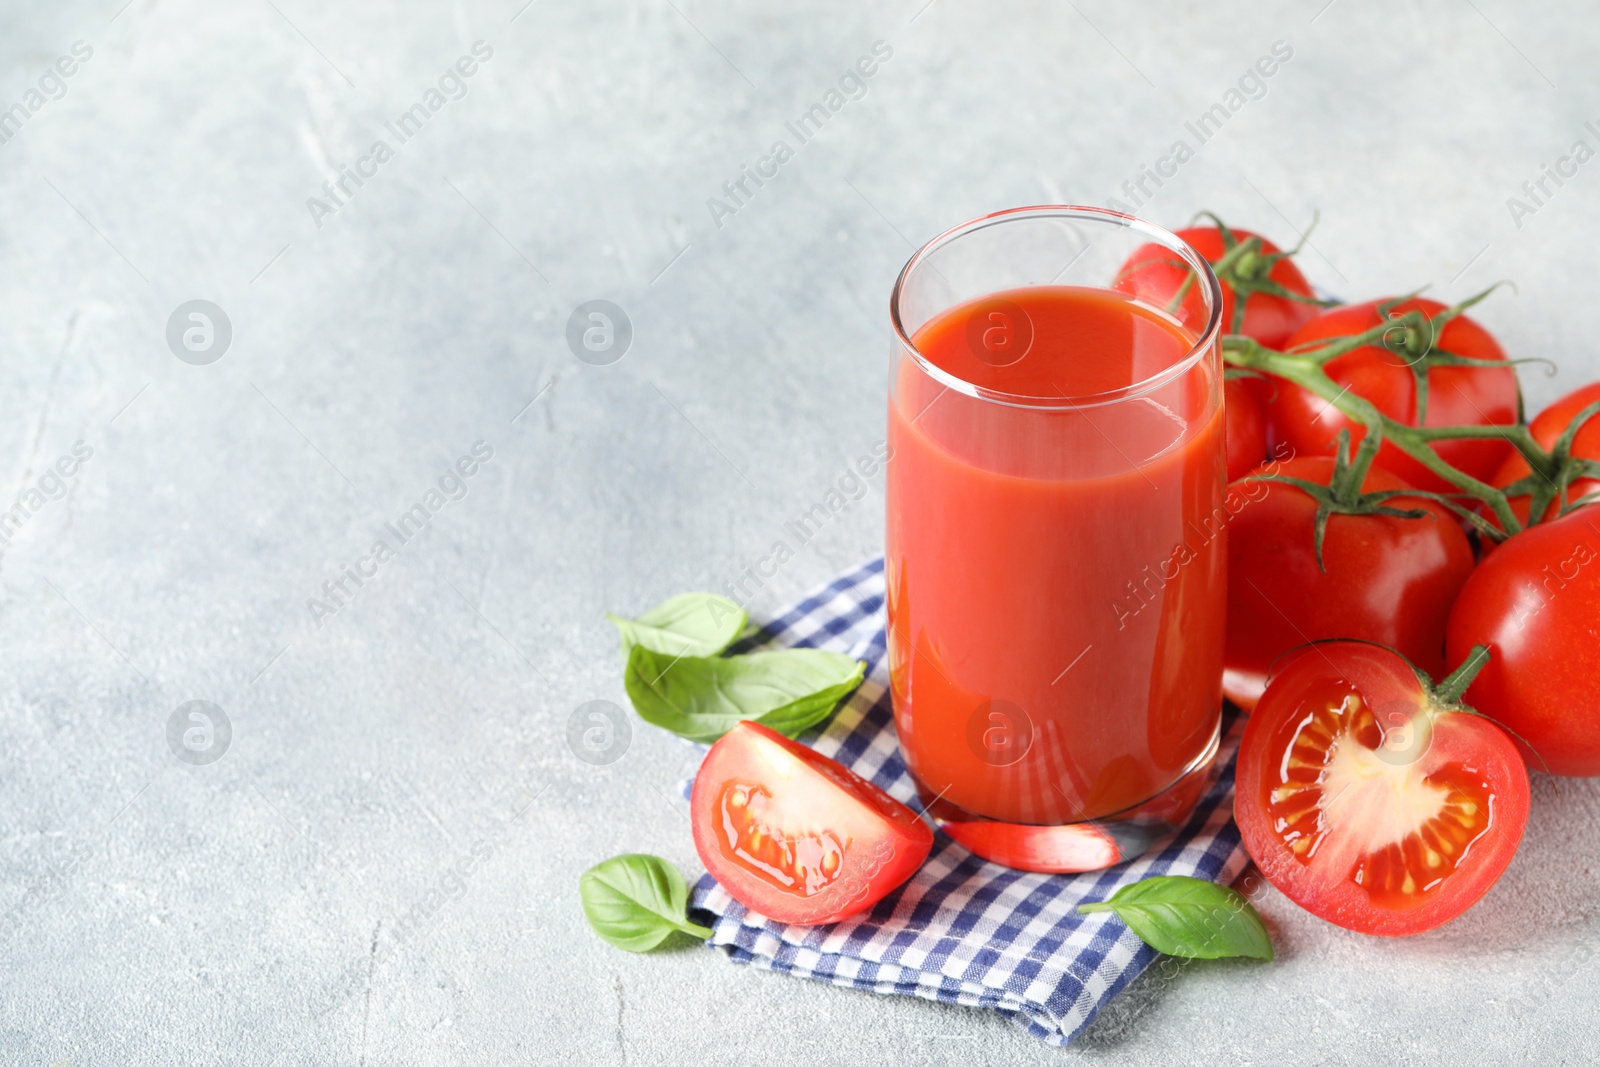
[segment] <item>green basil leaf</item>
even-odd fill
[[[637,713],[647,722],[699,743],[713,743],[741,720],[751,719],[792,738],[827,717],[839,702],[859,685],[864,675],[865,664],[842,654],[810,649],[757,652],[729,658],[667,655],[637,644],[629,654],[624,686]]]
[[[747,613],[732,600],[713,594],[692,592],[675,596],[654,607],[636,619],[626,619],[608,612],[605,616],[619,629],[625,654],[635,645],[642,645],[655,651],[675,655],[713,656],[726,649],[743,631],[748,621]]]
[[[684,878],[672,865],[655,856],[644,854],[623,854],[607,860],[586,871],[579,880],[580,900],[587,920],[598,936],[610,944],[631,952],[649,952],[677,931],[704,939],[713,931],[688,921],[686,914],[688,894]]]
[[[1241,956],[1273,960],[1273,951],[1268,932],[1258,913],[1244,896],[1230,887],[1187,876],[1155,876],[1123,887],[1106,901],[1080,905],[1077,910],[1083,913],[1112,911],[1146,943],[1167,955],[1206,959]]]

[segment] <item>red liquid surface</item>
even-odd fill
[[[925,789],[973,813],[1009,822],[1045,825],[1108,816],[1143,802],[1176,781],[1209,747],[1219,720],[1226,577],[1223,422],[1218,371],[1205,359],[1134,398],[1099,404],[1092,395],[1145,382],[1183,361],[1196,339],[1175,321],[1112,291],[1053,285],[1002,293],[946,311],[915,333],[914,344],[929,362],[967,382],[1016,396],[1052,399],[1056,411],[977,400],[939,384],[907,357],[897,361],[889,414],[887,569],[892,691],[902,750]],[[1080,407],[1060,411],[1063,396]]]

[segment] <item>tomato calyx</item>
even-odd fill
[[[1252,234],[1241,240],[1214,212],[1200,211],[1192,221],[1207,217],[1215,225],[1225,250],[1223,255],[1211,262],[1214,273],[1220,282],[1229,287],[1235,295],[1232,318],[1227,332],[1237,334],[1242,328],[1249,296],[1260,293],[1318,307],[1329,307],[1338,303],[1294,291],[1271,278],[1271,274],[1280,261],[1294,256],[1302,250],[1318,220],[1318,216],[1314,214],[1312,222],[1294,248],[1270,253],[1266,252],[1261,238]]]
[[[1376,309],[1380,317],[1395,324],[1381,335],[1380,346],[1399,359],[1412,372],[1415,388],[1415,421],[1420,426],[1426,422],[1429,399],[1429,373],[1433,368],[1445,366],[1499,368],[1530,362],[1543,362],[1554,371],[1554,363],[1542,357],[1532,357],[1516,360],[1490,359],[1466,356],[1439,347],[1438,339],[1443,327],[1492,294],[1500,286],[1512,283],[1498,282],[1488,288],[1432,316],[1413,310],[1396,315],[1395,308],[1420,296],[1421,290],[1380,303]]]
[[[1424,688],[1436,706],[1442,710],[1479,714],[1462,700],[1462,696],[1480,671],[1489,662],[1490,654],[1485,644],[1474,645],[1460,665],[1441,681],[1435,683],[1421,670],[1413,668]]]
[[[1600,493],[1589,493],[1574,499],[1569,499],[1570,487],[1579,480],[1600,478],[1600,461],[1573,455],[1574,442],[1578,434],[1600,411],[1600,399],[1580,409],[1552,444],[1549,452],[1550,470],[1543,471],[1533,464],[1531,473],[1503,487],[1504,494],[1511,497],[1529,496],[1530,516],[1543,515],[1555,501],[1560,505],[1554,517],[1565,516],[1580,507],[1600,499]]]
[[[1524,362],[1550,362],[1541,358],[1513,360],[1475,358],[1440,349],[1435,342],[1440,330],[1506,283],[1498,283],[1454,305],[1430,315],[1414,308],[1397,315],[1392,312],[1415,293],[1376,305],[1382,321],[1358,333],[1312,341],[1280,352],[1246,336],[1230,334],[1222,339],[1223,354],[1229,366],[1263,373],[1299,385],[1366,429],[1364,439],[1378,433],[1454,489],[1452,493],[1415,492],[1442,502],[1492,540],[1500,542],[1526,526],[1513,510],[1506,492],[1448,463],[1433,447],[1435,443],[1471,439],[1508,441],[1523,457],[1539,481],[1526,484],[1531,489],[1569,484],[1582,474],[1600,472],[1600,467],[1568,456],[1562,465],[1534,436],[1518,411],[1518,422],[1507,424],[1426,426],[1428,371],[1435,367],[1509,368]],[[1332,360],[1365,347],[1382,347],[1404,363],[1416,380],[1416,417],[1408,422],[1389,417],[1369,399],[1334,381],[1325,368]],[[1493,521],[1462,505],[1462,500],[1481,502]],[[1544,521],[1545,517],[1536,511],[1529,522]]]
[[[1414,674],[1431,709],[1439,713],[1463,713],[1488,719],[1461,698],[1491,657],[1488,647],[1481,644],[1473,646],[1460,664],[1446,676],[1437,682],[1424,670],[1418,667],[1402,652],[1382,643],[1356,638],[1335,638],[1324,641],[1310,642],[1310,645],[1333,644],[1354,644],[1369,645],[1399,657]],[[1299,646],[1282,654],[1286,656],[1308,646]]]
[[[1484,714],[1461,698],[1491,657],[1489,649],[1484,644],[1477,644],[1470,649],[1461,664],[1445,678],[1436,684],[1431,681],[1425,672],[1413,667],[1426,692],[1439,710],[1476,716],[1494,724],[1521,744],[1537,759],[1546,773],[1552,773],[1542,755],[1517,732],[1498,720]]]
[[[1315,553],[1318,566],[1322,573],[1327,573],[1323,550],[1328,520],[1332,515],[1379,515],[1409,519],[1427,518],[1430,513],[1421,507],[1403,508],[1388,503],[1396,497],[1435,496],[1412,489],[1394,489],[1363,492],[1362,487],[1381,443],[1381,430],[1370,431],[1364,436],[1352,459],[1350,451],[1350,433],[1341,429],[1335,457],[1335,467],[1328,484],[1284,474],[1252,474],[1241,480],[1290,485],[1309,496],[1318,505],[1313,521]]]
[[[1441,713],[1451,713],[1471,715],[1492,723],[1529,749],[1548,774],[1549,768],[1542,756],[1519,734],[1501,722],[1486,715],[1463,700],[1463,695],[1490,660],[1491,654],[1487,646],[1478,643],[1470,649],[1460,665],[1436,684],[1426,672],[1412,664],[1411,667],[1435,711]]]

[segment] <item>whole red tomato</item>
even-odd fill
[[[1363,642],[1331,641],[1306,646],[1281,660],[1243,735],[1237,762],[1235,813],[1244,846],[1271,883],[1306,910],[1345,929],[1396,937],[1432,929],[1464,912],[1496,882],[1513,857],[1526,825],[1530,794],[1527,772],[1506,732],[1458,703],[1454,676],[1436,688],[1395,651]]]
[[[1425,426],[1506,424],[1518,418],[1518,385],[1512,366],[1503,367],[1435,366],[1427,370],[1428,396]],[[1330,360],[1324,369],[1335,383],[1368,400],[1393,420],[1417,426],[1417,382],[1412,368],[1416,355],[1369,344]],[[1331,454],[1341,430],[1349,430],[1355,443],[1363,437],[1366,429],[1328,401],[1292,383],[1283,382],[1267,410],[1271,438],[1288,442],[1299,455]],[[1447,309],[1437,301],[1415,298],[1395,303],[1386,317],[1379,309],[1390,301],[1374,301],[1331,309],[1313,318],[1291,336],[1288,347],[1295,348],[1354,335],[1414,309],[1430,317]],[[1491,334],[1463,314],[1444,325],[1431,339],[1419,339],[1419,346],[1471,358],[1504,361],[1505,355]],[[1512,447],[1500,439],[1441,441],[1434,447],[1442,459],[1479,480],[1489,480]],[[1384,441],[1376,462],[1418,489],[1444,492],[1452,487],[1389,441]],[[1393,339],[1398,343],[1403,335],[1397,326]]]
[[[1473,705],[1521,739],[1530,767],[1566,776],[1600,776],[1600,522],[1600,508],[1584,507],[1552,522],[1532,526],[1505,541],[1483,561],[1463,587],[1448,621],[1447,650],[1453,658],[1476,644],[1487,645],[1492,656],[1466,695]]]
[[[1175,233],[1215,266],[1233,248],[1255,237],[1260,243],[1259,253],[1234,261],[1234,268],[1219,272],[1222,292],[1222,332],[1244,334],[1271,348],[1281,348],[1292,333],[1318,312],[1310,284],[1292,260],[1274,243],[1247,230],[1229,228],[1227,235],[1216,225],[1185,228]],[[1138,248],[1120,269],[1118,288],[1136,292],[1141,300],[1164,307],[1189,280],[1191,271],[1169,251],[1154,243]],[[1286,296],[1253,288],[1264,282],[1296,295]],[[1240,316],[1235,286],[1248,290]]]
[[[1593,382],[1567,394],[1550,405],[1531,421],[1529,428],[1535,439],[1543,448],[1550,449],[1583,408],[1600,400],[1600,382]],[[1600,416],[1591,416],[1577,432],[1572,442],[1572,455],[1583,458],[1600,460]],[[1522,454],[1513,448],[1491,480],[1491,484],[1503,488],[1533,473]],[[1580,477],[1569,485],[1567,497],[1569,502],[1600,490],[1600,480]],[[1530,499],[1528,495],[1517,495],[1510,498],[1511,509],[1525,525],[1529,517]],[[1559,497],[1552,500],[1544,518],[1549,519],[1559,512],[1561,503]]]
[[[1249,387],[1247,379],[1229,378],[1225,384],[1227,476],[1231,482],[1257,468],[1266,457],[1267,449],[1265,418],[1258,400]]]
[[[1249,499],[1228,526],[1228,613],[1223,686],[1225,695],[1246,710],[1256,706],[1272,663],[1282,652],[1311,641],[1333,638],[1365,639],[1398,648],[1423,670],[1442,673],[1445,629],[1451,606],[1474,567],[1473,551],[1458,522],[1444,507],[1425,498],[1398,496],[1383,502],[1399,510],[1421,509],[1419,519],[1379,514],[1331,514],[1327,520],[1319,568],[1315,547],[1316,499],[1296,485],[1243,480],[1229,488]],[[1292,459],[1268,471],[1327,486],[1336,467],[1333,459],[1312,457]],[[1363,483],[1364,492],[1411,488],[1391,473],[1372,468]]]

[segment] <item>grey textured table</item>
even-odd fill
[[[1480,313],[1513,354],[1560,360],[1560,377],[1527,376],[1532,405],[1599,372],[1600,305],[1592,297],[1600,163],[1531,199],[1521,190],[1581,140],[1600,148],[1600,31],[1591,12],[1490,0],[1032,4],[910,0],[888,5],[483,0],[369,5],[282,0],[7,3],[1,7],[0,179],[0,445],[12,515],[0,571],[0,1056],[4,1064],[960,1063],[1549,1062],[1585,1059],[1600,1039],[1594,782],[1540,782],[1523,851],[1483,904],[1449,927],[1407,942],[1369,940],[1319,923],[1268,889],[1258,900],[1280,946],[1275,966],[1208,964],[1146,974],[1073,1049],[1050,1050],[996,1017],[756,973],[694,948],[639,958],[610,949],[587,932],[576,901],[578,873],[617,851],[651,850],[698,871],[676,783],[695,763],[686,745],[642,727],[619,763],[591,768],[566,747],[567,716],[588,699],[623,700],[615,635],[600,613],[733,581],[882,434],[889,285],[914,245],[955,222],[1008,205],[1117,198],[1172,226],[1204,207],[1288,241],[1322,210],[1303,265],[1327,291],[1373,297],[1430,283],[1446,299],[1514,278]],[[757,615],[878,549],[882,477],[756,593]],[[565,340],[570,313],[591,298],[623,307],[634,335],[622,360],[580,362]],[[223,708],[232,735],[169,745],[173,715],[192,699]],[[839,105],[804,145],[786,128],[833,90]],[[1239,80],[1279,40],[1294,52],[1267,80]],[[385,527],[435,498],[403,540]],[[882,41],[872,77],[840,80]],[[1185,126],[1222,103],[1203,143]],[[493,456],[447,478],[477,441]],[[1182,138],[1193,151],[1180,166],[1159,163]]]

